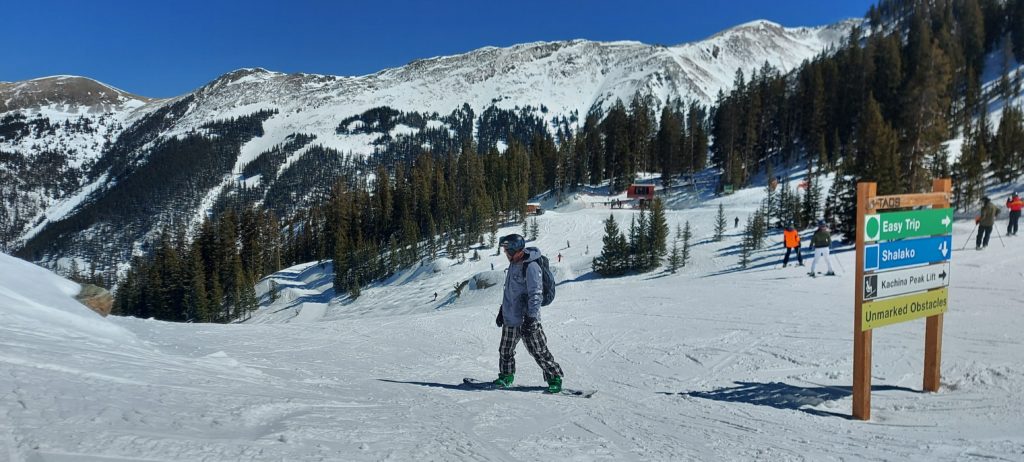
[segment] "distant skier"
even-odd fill
[[[829,230],[824,221],[819,221],[817,230],[812,237],[811,244],[814,251],[814,258],[812,262],[811,270],[808,274],[812,277],[816,277],[816,271],[815,269],[819,259],[824,259],[828,269],[826,275],[831,276],[835,275],[831,264],[830,255],[831,238]]]
[[[786,251],[783,261],[783,267],[787,267],[791,252],[795,250],[796,256],[799,266],[803,266],[801,253],[800,236],[794,225],[791,224],[785,228],[783,233],[784,237],[784,243]]]
[[[566,248],[571,248],[570,242],[568,239],[566,243]]]
[[[1024,202],[1018,194],[1017,192],[1013,192],[1012,196],[1006,200],[1006,205],[1009,210],[1009,220],[1007,230],[1007,236],[1015,236],[1018,231],[1018,222],[1021,215],[1022,208],[1024,208]]]
[[[734,222],[734,228],[738,228],[739,220],[739,218],[737,217],[735,217]]]
[[[982,250],[988,246],[990,236],[994,225],[995,219],[1000,213],[1000,209],[993,204],[988,196],[982,197],[982,207],[978,215],[975,220],[978,227],[978,234],[976,240],[976,250]]]
[[[438,296],[438,293],[436,292],[434,292],[433,297],[433,301],[436,301]]]
[[[561,392],[563,372],[547,348],[545,335],[540,320],[540,311],[543,294],[543,281],[542,270],[538,261],[542,254],[535,248],[525,249],[525,239],[516,233],[501,237],[499,245],[505,249],[505,253],[510,263],[507,272],[502,302],[495,320],[497,326],[502,328],[502,336],[499,348],[499,377],[493,383],[504,388],[511,387],[514,381],[515,365],[514,355],[517,344],[522,339],[528,351],[542,369],[550,393]]]
[[[562,260],[562,254],[560,253],[558,253],[557,258],[558,262],[560,263]]]

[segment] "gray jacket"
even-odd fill
[[[540,249],[529,247],[524,250],[526,257],[523,261],[510,264],[507,270],[501,309],[505,325],[511,327],[521,326],[526,316],[540,320],[540,311],[543,294],[543,284],[541,268],[539,264],[530,264],[541,256]],[[527,270],[524,275],[523,266],[526,265]]]

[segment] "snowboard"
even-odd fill
[[[583,390],[564,388],[558,393],[548,393],[546,387],[536,386],[532,387],[516,386],[514,385],[509,388],[503,388],[496,385],[489,381],[480,380],[472,378],[463,378],[463,386],[468,388],[486,390],[497,390],[542,393],[546,394],[567,396],[585,398],[591,398],[598,390]]]

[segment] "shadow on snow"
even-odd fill
[[[839,417],[846,419],[853,418],[849,415],[810,408],[826,402],[842,399],[852,395],[852,386],[834,386],[802,387],[779,382],[762,383],[750,382],[734,382],[735,386],[709,391],[697,391],[673,393],[669,392],[661,392],[667,395],[678,395],[726,402],[743,403],[770,407],[785,410],[797,410],[818,416]],[[901,391],[918,393],[917,390],[897,386],[877,385],[872,387],[872,392],[887,391]]]

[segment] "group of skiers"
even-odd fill
[[[816,268],[819,260],[823,260],[827,268],[826,276],[831,276],[835,275],[830,259],[831,237],[830,231],[825,221],[819,221],[817,229],[811,239],[811,249],[814,250],[814,256],[809,274],[812,278],[817,276]],[[791,253],[795,252],[799,266],[804,266],[801,254],[801,239],[795,224],[791,223],[783,229],[783,242],[786,249],[782,266],[787,267]]]
[[[987,247],[995,224],[995,219],[1000,214],[1000,210],[987,196],[982,198],[982,207],[975,219],[977,227],[976,250],[981,250]],[[1015,236],[1018,231],[1018,223],[1021,215],[1021,211],[1024,206],[1024,202],[1017,192],[1013,192],[1010,197],[1006,200],[1006,206],[1009,211],[1009,216],[1006,234],[1009,236]]]

